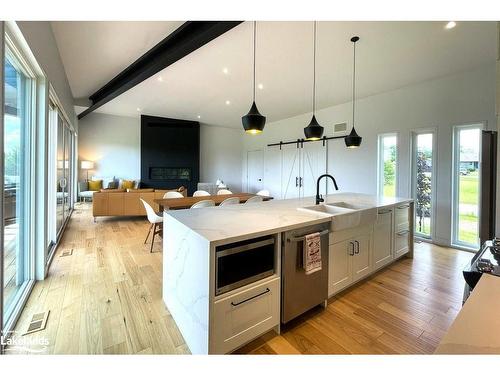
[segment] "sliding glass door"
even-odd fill
[[[480,166],[481,144],[481,125],[475,124],[476,125],[458,126],[454,128],[454,143],[453,194],[453,244],[459,246],[477,250],[479,247],[479,213],[480,191]]]
[[[434,204],[435,174],[434,170],[435,162],[435,131],[420,131],[412,133],[412,193],[415,200],[415,234],[420,237],[432,239],[434,220]]]
[[[35,80],[21,61],[7,45],[4,63],[4,126],[3,133],[4,163],[3,167],[4,181],[3,228],[4,226],[3,245],[4,280],[3,285],[3,312],[4,323],[9,320],[25,287],[33,275],[32,269],[33,231],[32,217],[33,181],[32,175],[34,163],[32,156],[33,137],[32,137],[35,102]]]

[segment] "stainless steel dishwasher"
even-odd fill
[[[281,322],[286,323],[317,305],[325,303],[328,297],[328,261],[329,231],[330,223],[319,224],[282,233],[281,269]],[[303,248],[306,235],[317,232],[321,233],[321,249],[322,269],[310,275],[306,275],[303,266]]]

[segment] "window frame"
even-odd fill
[[[452,131],[452,188],[451,211],[451,246],[470,251],[477,251],[481,245],[480,242],[477,247],[471,246],[471,244],[458,239],[459,229],[459,175],[460,167],[459,163],[460,157],[459,142],[459,131],[466,129],[479,129],[480,133],[487,128],[485,122],[477,122],[465,124],[454,125]],[[478,193],[479,197],[478,206],[478,236],[480,225],[479,221],[481,216],[481,206],[480,202],[481,196],[481,179],[479,174],[479,180]],[[482,149],[481,139],[480,138],[479,147],[479,166],[481,165]]]
[[[400,166],[399,159],[399,132],[390,132],[388,133],[384,133],[378,134],[377,145],[377,195],[380,197],[384,197],[384,182],[385,178],[384,173],[384,146],[383,142],[385,138],[390,137],[396,137],[396,157],[395,164],[396,162],[395,171],[395,198],[400,194],[398,193],[399,185]]]
[[[437,147],[438,131],[438,127],[431,127],[429,128],[418,128],[410,130],[410,179],[409,177],[411,197],[415,202],[414,219],[413,217],[414,225],[414,236],[421,240],[432,242],[434,238],[436,219],[436,196],[438,181],[436,166],[438,159],[438,151]],[[432,178],[433,176],[431,195],[431,223],[429,236],[416,231],[416,211],[416,154],[417,146],[416,144],[417,136],[423,134],[429,134],[430,132],[433,136],[432,143]]]
[[[3,23],[3,42],[2,73],[4,69],[4,61],[8,57],[15,62],[17,68],[29,78],[29,98],[24,105],[29,108],[25,111],[30,114],[27,120],[28,127],[26,134],[27,139],[23,140],[26,144],[25,163],[26,185],[24,193],[25,206],[23,210],[25,226],[21,234],[25,240],[24,245],[26,249],[23,253],[23,263],[26,279],[16,293],[14,304],[7,309],[3,300],[4,296],[3,291],[1,296],[2,330],[8,334],[15,325],[35,284],[36,266],[36,241],[38,233],[37,222],[36,194],[37,168],[36,158],[38,147],[36,135],[40,120],[40,114],[44,112],[42,98],[38,90],[41,86],[41,80],[45,79],[42,71],[30,51],[15,22],[9,21]],[[1,152],[3,155],[5,139],[3,139],[4,123],[2,123],[2,139]],[[4,234],[2,225],[2,236],[1,240],[2,246],[2,275],[3,273],[3,250]],[[3,169],[2,171],[2,190],[4,187]],[[6,98],[2,98],[3,103]]]

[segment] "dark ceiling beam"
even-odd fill
[[[96,109],[172,64],[243,22],[244,21],[188,21],[183,24],[173,32],[133,63],[100,89],[90,96],[91,106],[77,116],[79,120]]]

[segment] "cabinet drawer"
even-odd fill
[[[276,278],[267,282],[258,284],[240,292],[219,300],[214,303],[212,324],[213,325],[211,343],[213,353],[227,353],[254,339],[279,324],[280,318],[279,314],[280,294],[280,278]]]
[[[397,232],[396,231],[395,240],[395,248],[394,257],[397,258],[409,252],[409,231],[410,230],[406,229],[405,230],[401,230]]]
[[[399,230],[408,229],[409,225],[409,209],[410,205],[411,204],[408,203],[395,206],[395,225],[398,231]]]

